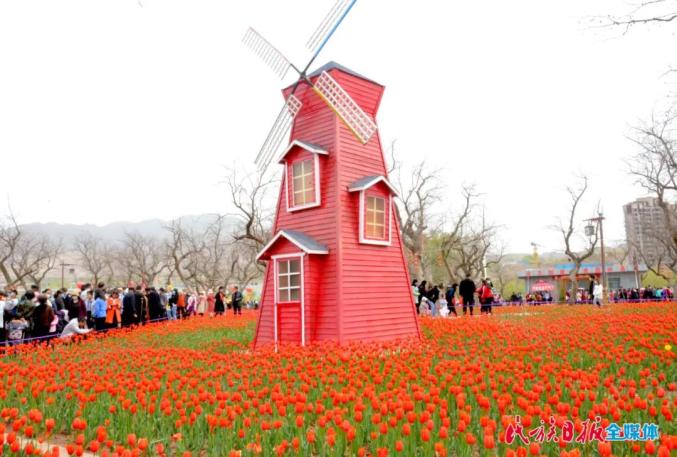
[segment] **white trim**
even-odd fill
[[[306,253],[304,252],[300,252],[302,253],[296,253],[282,254],[271,256],[271,260],[276,260],[284,258],[303,257],[305,257]]]
[[[274,278],[274,336],[274,341],[276,350],[277,352],[278,338],[278,312],[277,307],[278,301],[277,294],[278,296],[277,287],[277,273],[278,269],[277,262],[275,261],[273,262]]]
[[[328,254],[328,250],[315,250],[309,249],[304,246],[300,244],[289,235],[283,230],[280,230],[264,247],[257,255],[256,259],[259,260],[262,255],[282,236],[300,249],[306,253],[311,254]],[[275,258],[276,256],[270,257]]]
[[[304,279],[305,273],[304,267],[305,253],[293,253],[289,254],[282,254],[271,257],[273,261],[274,279],[274,339],[276,350],[279,341],[278,328],[278,314],[279,292],[278,288],[279,260],[299,258],[300,264],[300,302],[301,324],[301,346],[305,346],[305,283]]]
[[[395,196],[399,196],[399,194],[394,186],[390,183],[386,177],[382,176],[375,176],[373,179],[362,185],[357,187],[349,187],[348,192],[363,191],[371,187],[380,182],[383,182],[390,190]]]
[[[365,195],[366,189],[360,191],[359,200],[359,241],[361,244],[365,244],[385,246],[390,246],[392,239],[392,193],[388,197],[388,220],[387,224],[388,238],[387,240],[375,240],[366,238],[364,233],[365,223],[364,219],[365,215]]]
[[[320,146],[321,147],[314,147],[309,143],[297,139],[292,141],[287,148],[282,154],[278,160],[278,163],[282,163],[287,154],[290,152],[293,147],[297,146],[305,150],[314,154],[319,154],[328,155],[328,151]],[[314,146],[319,146],[318,144]]]
[[[289,207],[289,201],[290,197],[288,189],[288,169],[291,164],[285,161],[285,184],[286,202],[287,212],[293,212],[316,207],[321,206],[320,179],[320,168],[319,155],[315,154],[313,166],[315,194],[315,201],[312,203]],[[291,198],[293,203],[293,183],[292,186],[292,193]]]
[[[304,288],[305,290],[304,283],[304,263],[305,257],[301,256],[300,260],[301,266],[301,276],[300,280],[301,290],[301,307],[300,305],[301,313],[301,346],[305,346],[305,301]]]

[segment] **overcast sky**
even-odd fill
[[[250,24],[301,65],[308,56],[304,44],[334,0],[142,0],[143,7],[135,0],[4,0],[0,2],[0,195],[7,195],[21,222],[95,223],[231,211],[222,181],[228,167],[249,168],[281,104],[280,88],[291,80],[279,81],[240,41]],[[505,227],[501,234],[512,251],[528,252],[532,241],[549,248],[561,248],[560,236],[549,228],[567,209],[566,186],[576,172],[588,174],[591,184],[585,217],[599,198],[607,217],[606,238],[613,243],[624,238],[621,205],[643,194],[628,175],[624,161],[634,149],[624,136],[640,118],[648,117],[674,87],[662,75],[674,60],[677,38],[669,28],[636,29],[625,36],[588,28],[587,17],[628,10],[625,2],[617,0],[414,1],[360,0],[318,60],[318,65],[332,59],[387,86],[377,120],[384,147],[396,138],[399,157],[411,163],[422,157],[441,169],[449,187],[444,202],[451,213],[458,205],[460,183],[475,183],[484,194],[487,216]]]

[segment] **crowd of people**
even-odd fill
[[[456,306],[461,304],[463,313],[473,315],[475,303],[480,303],[480,314],[491,314],[495,297],[492,281],[488,278],[482,279],[479,288],[469,274],[459,283],[453,283],[445,288],[443,284],[436,285],[424,280],[419,283],[415,278],[412,282],[412,292],[415,298],[417,314],[446,317],[451,315],[458,316]]]
[[[75,334],[85,334],[92,330],[103,331],[110,329],[144,324],[155,321],[183,319],[196,315],[219,316],[231,309],[234,315],[242,315],[244,296],[237,285],[228,291],[224,286],[216,290],[198,291],[145,287],[131,283],[125,288],[107,288],[105,283],[101,282],[95,285],[83,284],[80,288],[69,290],[64,288],[54,291],[50,289],[39,290],[35,285],[20,295],[17,290],[0,291],[0,343],[33,340],[44,340],[55,337],[67,338]],[[255,308],[257,303],[253,300],[247,304]]]

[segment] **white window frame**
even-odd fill
[[[304,278],[304,260],[306,255],[305,251],[300,253],[283,254],[271,256],[274,268],[274,323],[274,338],[276,347],[279,341],[278,328],[278,306],[279,302],[278,289],[278,261],[290,260],[294,260],[298,259],[300,262],[300,291],[301,289],[300,298],[301,326],[301,346],[305,346],[305,307]],[[297,303],[295,302],[281,302],[284,303]]]
[[[359,201],[359,242],[362,244],[367,244],[385,246],[390,246],[392,241],[391,231],[392,223],[392,194],[389,194],[387,198],[380,195],[378,196],[386,200],[387,210],[388,211],[386,224],[387,238],[386,240],[379,240],[367,238],[365,235],[366,225],[365,217],[366,213],[366,193],[368,189],[360,190]]]
[[[286,207],[288,212],[293,212],[316,207],[321,206],[320,177],[320,167],[319,154],[312,153],[313,157],[314,188],[315,192],[315,201],[307,204],[293,206],[293,194],[290,195],[289,191],[290,187],[290,179],[289,169],[293,166],[293,162],[285,161],[285,197]],[[292,183],[291,188],[293,192],[293,183]],[[307,159],[298,159],[301,160],[309,160]]]

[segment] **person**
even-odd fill
[[[204,316],[207,306],[207,297],[204,292],[200,291],[198,300],[197,305],[197,314],[200,316]]]
[[[33,321],[33,325],[32,336],[38,338],[44,338],[50,335],[50,328],[55,318],[55,314],[47,296],[42,293],[38,298],[38,304],[35,308],[32,315]]]
[[[64,293],[63,289],[57,289],[54,295],[54,311],[57,312],[62,310],[66,308],[64,300]]]
[[[80,298],[80,294],[76,292],[72,294],[66,309],[70,318],[86,319],[87,315],[87,312],[85,304]],[[63,301],[66,302],[66,300]]]
[[[107,304],[105,298],[104,293],[102,289],[97,289],[95,293],[95,299],[94,303],[92,307],[92,317],[94,321],[96,330],[98,331],[106,329],[106,324]]]
[[[458,287],[458,283],[454,283],[447,288],[445,296],[447,303],[448,310],[447,314],[449,315],[453,313],[457,317],[454,300],[455,300],[455,294]]]
[[[459,293],[463,300],[463,313],[465,316],[469,307],[471,317],[473,315],[474,297],[476,290],[476,284],[472,281],[470,273],[467,273],[465,278],[461,282],[459,285]]]
[[[129,287],[126,294],[123,296],[122,305],[122,313],[121,318],[123,326],[129,326],[137,322],[138,316],[135,293],[133,288]]]
[[[185,303],[185,309],[184,314],[189,317],[195,314],[197,307],[197,298],[196,294],[189,290],[183,294]]]
[[[439,298],[440,294],[440,289],[437,285],[433,285],[432,290],[431,288],[428,292],[427,297],[433,305],[436,303]]]
[[[94,292],[90,287],[85,293],[85,305],[87,317],[88,326],[93,329],[94,323],[92,316],[92,310],[94,302]],[[82,293],[81,296],[82,298]]]
[[[218,288],[215,298],[214,308],[214,312],[216,316],[223,315],[225,311],[225,298],[224,287],[222,286]]]
[[[106,326],[110,328],[117,328],[121,326],[121,305],[119,297],[119,293],[115,288],[111,293],[108,299],[107,304],[106,320],[105,321]]]
[[[170,304],[169,303],[169,296],[165,290],[162,286],[159,290],[159,294],[161,302],[161,308],[163,309],[167,319],[169,320],[173,320],[172,315],[172,309]]]
[[[215,295],[212,289],[209,289],[207,293],[206,299],[207,303],[206,312],[208,315],[213,316],[214,315],[215,307]]]
[[[141,285],[137,285],[135,290],[134,295],[137,313],[137,318],[135,322],[141,325],[149,319],[148,312],[148,301],[145,295],[143,287]]]
[[[596,281],[594,275],[590,275],[589,277],[588,294],[588,298],[589,296],[591,300],[594,295],[594,289]]]
[[[180,319],[186,318],[186,309],[187,303],[186,294],[182,292],[175,288],[176,300],[177,314]]]
[[[163,308],[161,298],[155,287],[151,287],[146,289],[148,303],[149,315],[150,320],[155,320],[159,319],[164,316],[166,316],[166,312]]]
[[[33,320],[33,314],[35,310],[36,306],[37,299],[33,291],[27,291],[22,297],[14,308],[15,312],[14,313],[18,320],[24,320],[30,324]]]
[[[418,300],[419,294],[418,285],[418,281],[417,279],[413,279],[411,287],[412,287],[412,293],[414,298],[414,302],[418,304],[419,302],[419,298]]]
[[[494,297],[493,292],[487,279],[483,279],[480,288],[477,292],[480,300],[481,306],[481,314],[492,314],[492,305]]]
[[[234,288],[232,296],[232,301],[233,305],[234,315],[240,315],[242,314],[241,310],[242,302],[242,295],[237,285],[235,285]]]
[[[433,318],[438,313],[445,316],[449,314],[448,306],[448,302],[444,294],[439,294],[438,300],[434,304],[432,311]],[[444,309],[444,312],[441,311]]]
[[[0,290],[0,343],[5,342],[5,334],[4,317],[5,309],[7,301],[7,295],[4,290]]]
[[[420,314],[420,309],[422,298],[426,296],[427,294],[427,281],[423,280],[418,287],[417,308],[417,314]]]
[[[82,318],[75,318],[70,319],[67,325],[66,325],[61,333],[60,338],[69,338],[74,335],[81,335],[89,333],[91,329],[86,328],[86,319]]]
[[[601,307],[601,303],[603,298],[603,287],[601,283],[598,282],[600,281],[595,281],[594,284],[593,289],[593,293],[592,295],[594,298],[593,302],[599,307]]]

